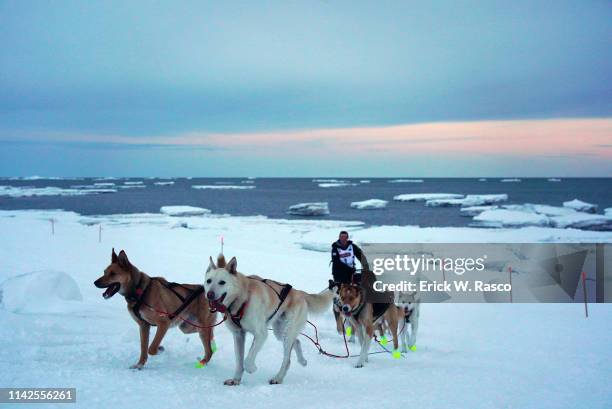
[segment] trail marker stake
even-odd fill
[[[588,318],[588,307],[587,298],[586,279],[586,272],[583,271],[582,273],[583,293],[584,297],[585,317]]]
[[[99,239],[98,242],[101,243],[102,229],[102,227],[100,223],[99,226],[99,230],[98,234],[99,232],[98,239]]]

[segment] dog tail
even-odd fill
[[[328,310],[331,305],[332,301],[334,297],[334,292],[328,289],[326,289],[317,294],[310,294],[306,293],[305,297],[308,307],[308,311],[312,313],[320,313]]]
[[[224,268],[226,265],[226,261],[224,255],[221,253],[220,252],[217,258],[217,268]]]

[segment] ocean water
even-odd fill
[[[236,215],[262,215],[272,218],[306,218],[287,214],[288,206],[305,202],[329,202],[330,214],[324,218],[339,220],[356,220],[371,225],[468,226],[471,222],[471,217],[461,217],[458,207],[426,207],[423,202],[404,202],[392,201],[395,195],[410,193],[507,194],[509,199],[506,204],[538,203],[559,206],[564,202],[575,198],[599,205],[600,213],[604,208],[612,207],[612,178],[565,178],[558,182],[552,182],[544,178],[524,178],[519,182],[502,182],[500,178],[487,178],[486,182],[475,178],[425,178],[422,183],[390,183],[395,179],[379,178],[368,178],[340,179],[357,185],[351,186],[323,188],[312,178],[259,178],[252,180],[244,178],[181,178],[171,179],[125,178],[113,180],[95,180],[95,178],[16,180],[6,179],[0,180],[0,186],[27,187],[52,187],[69,188],[76,185],[91,185],[95,183],[115,183],[115,188],[129,182],[142,181],[146,188],[122,189],[118,188],[116,193],[75,196],[0,197],[0,209],[62,209],[86,215],[151,212],[158,212],[162,205],[188,205],[209,208],[213,213]],[[369,199],[381,199],[390,201],[385,209],[369,210],[352,209],[349,203]],[[193,185],[221,185],[255,186],[251,189],[228,189],[200,190],[192,188]],[[174,185],[158,186],[154,182],[174,180]],[[368,179],[370,183],[359,183]]]

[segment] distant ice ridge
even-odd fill
[[[592,213],[596,213],[598,208],[598,206],[594,204],[588,203],[577,199],[573,199],[575,200],[563,202],[563,206],[569,208],[573,209],[577,211]]]
[[[389,183],[422,183],[425,181],[422,179],[395,179],[393,180],[389,180],[388,184]]]
[[[212,213],[209,209],[198,207],[182,205],[177,205],[175,206],[162,206],[159,212],[170,216],[197,216]]]
[[[320,216],[329,215],[329,208],[327,202],[313,202],[309,203],[302,203],[290,206],[287,212],[292,215],[309,216]]]
[[[507,182],[505,183],[512,182],[521,182],[521,179],[517,178],[503,178],[505,179],[501,179],[500,182]]]
[[[405,201],[409,202],[416,201],[423,201],[439,199],[459,199],[465,196],[461,194],[447,193],[415,193],[413,194],[403,194],[394,196],[393,200],[400,201]]]
[[[228,190],[232,189],[241,190],[253,189],[256,187],[253,185],[193,185],[192,188],[195,189],[213,189],[222,190],[226,189]]]
[[[389,202],[384,200],[378,199],[370,199],[362,201],[354,202],[350,203],[351,208],[359,209],[360,210],[381,209],[386,207]]]
[[[107,189],[85,188],[87,189],[73,187],[69,188],[49,187],[44,187],[40,188],[28,186],[19,187],[7,186],[0,186],[0,196],[19,197],[46,196],[74,196],[105,193],[115,193],[116,189]]]
[[[425,205],[430,207],[453,206],[474,206],[489,205],[508,200],[508,194],[484,194],[482,195],[468,195],[463,198],[435,199],[427,200]]]

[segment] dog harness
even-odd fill
[[[286,299],[288,295],[292,288],[291,284],[282,284],[276,281],[267,279],[261,279],[248,276],[246,278],[257,280],[262,282],[268,286],[276,293],[279,298],[279,302],[276,308],[272,314],[267,318],[266,322],[269,322],[276,314]],[[242,329],[241,320],[243,317],[249,302],[248,298],[241,306],[235,314],[231,314],[231,304],[227,309],[230,318],[234,324],[238,327]],[[274,283],[282,287],[279,293],[269,282]]]
[[[139,320],[152,326],[157,326],[149,322],[142,317],[140,310],[143,304],[148,307],[151,308],[144,300],[152,281],[155,280],[159,282],[163,287],[169,290],[179,298],[183,303],[172,313],[167,315],[170,320],[175,318],[189,306],[198,296],[204,292],[204,287],[199,285],[197,289],[192,290],[181,284],[173,282],[167,284],[156,277],[151,277],[148,284],[143,289],[141,286],[144,275],[141,274],[139,281],[133,292],[125,297],[128,302],[133,302],[134,304],[131,308],[132,312]],[[178,286],[191,292],[187,297],[183,297],[179,292],[174,289]]]

